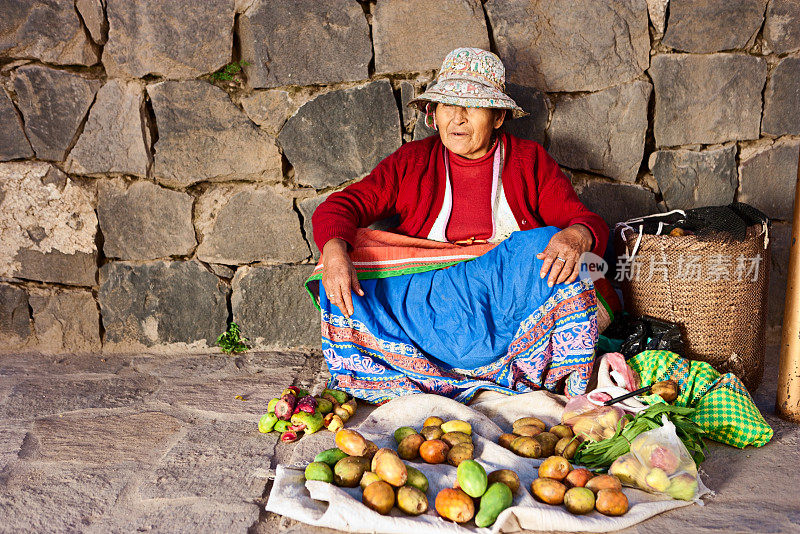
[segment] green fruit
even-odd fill
[[[327,394],[334,398],[339,404],[344,404],[347,400],[347,393],[339,390],[333,389],[325,389],[321,396]]]
[[[282,420],[278,420],[273,428],[274,431],[282,432],[286,432],[289,428],[291,426],[291,422],[289,421]]]
[[[333,448],[321,452],[314,457],[314,462],[322,462],[328,464],[332,469],[338,461],[348,456],[347,454],[337,448]]]
[[[278,398],[274,398],[269,401],[268,406],[267,412],[270,413],[274,413],[275,405],[282,399]]]
[[[272,431],[275,425],[278,420],[274,413],[268,413],[263,415],[260,419],[258,424],[258,428],[259,432],[264,433],[268,433]]]
[[[364,473],[369,470],[370,464],[368,459],[361,457],[348,456],[339,461],[334,467],[334,481],[336,485],[343,487],[354,487],[359,486],[360,481]]]
[[[457,466],[457,480],[460,488],[471,497],[476,498],[481,497],[487,488],[488,482],[488,478],[485,469],[476,460],[464,460]]]
[[[398,445],[403,439],[409,435],[416,434],[418,433],[413,427],[403,426],[394,431],[394,436],[395,440]]]
[[[410,486],[416,487],[424,493],[428,491],[429,483],[427,477],[423,473],[417,469],[411,466],[406,465],[407,471],[407,479],[406,484]]]
[[[333,404],[327,399],[320,397],[315,397],[317,404],[317,411],[322,414],[325,415],[329,413],[333,410]]]
[[[331,483],[333,482],[334,478],[333,472],[331,468],[328,464],[321,462],[312,462],[305,468],[305,476],[306,480],[316,480]]]
[[[495,482],[488,488],[482,496],[480,502],[479,510],[475,517],[475,524],[479,527],[486,527],[492,525],[495,521],[500,513],[512,504],[513,496],[511,490],[507,485],[500,482]]]
[[[318,412],[312,414],[301,411],[291,416],[290,422],[294,425],[302,424],[306,427],[302,430],[307,434],[312,434],[320,430],[323,426],[323,415]]]

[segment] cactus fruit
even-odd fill
[[[280,400],[275,406],[275,414],[278,419],[288,421],[293,414],[296,403],[296,396],[291,393],[285,393]]]
[[[315,398],[309,395],[303,397],[298,401],[294,411],[294,413],[298,413],[299,410],[306,413],[313,414],[316,410],[317,406],[317,402]]]

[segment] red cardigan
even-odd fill
[[[314,240],[321,251],[328,240],[338,237],[353,245],[356,228],[368,226],[376,221],[398,214],[401,222],[395,231],[404,235],[426,238],[442,206],[445,193],[445,171],[441,140],[437,134],[424,139],[407,143],[381,161],[369,175],[339,192],[331,194],[315,211],[312,217]],[[587,209],[579,200],[569,180],[540,144],[504,133],[505,153],[502,181],[508,204],[521,230],[547,226],[562,228],[578,223],[588,226],[594,237],[593,253],[603,256],[609,233],[608,227],[601,217]]]

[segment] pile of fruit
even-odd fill
[[[420,458],[427,463],[434,464],[447,463],[456,467],[465,460],[471,460],[474,456],[474,446],[471,435],[473,430],[468,422],[457,420],[444,421],[438,417],[429,417],[424,422],[420,431],[408,426],[398,428],[394,433],[394,437],[397,444],[397,451],[400,458],[411,461]]]
[[[374,442],[367,440],[358,432],[348,429],[340,429],[335,436],[336,448],[326,450],[318,454],[305,470],[306,479],[333,483],[341,487],[353,488],[360,485],[362,490],[362,503],[381,514],[388,514],[395,505],[403,512],[410,515],[418,515],[428,511],[428,502],[426,494],[428,487],[427,477],[417,469],[404,463],[393,449],[387,448],[378,449]]]
[[[536,417],[527,417],[516,420],[513,424],[512,432],[503,434],[498,438],[498,443],[505,448],[510,450],[520,456],[531,458],[544,458],[555,455],[562,456],[567,459],[571,459],[578,447],[579,443],[575,437],[571,428],[565,425],[555,425],[548,430],[545,423]]]
[[[551,456],[540,465],[538,472],[539,477],[532,482],[531,491],[536,499],[550,505],[564,505],[569,512],[578,515],[586,514],[594,510],[609,516],[617,516],[625,514],[628,510],[628,499],[622,491],[621,481],[614,475],[595,475],[585,468],[573,469],[568,460],[560,456]]]
[[[258,424],[258,428],[261,433],[268,433],[274,431],[281,432],[281,442],[295,442],[304,434],[312,434],[324,428],[334,432],[342,428],[352,415],[356,413],[357,405],[355,398],[349,398],[345,392],[333,389],[325,389],[322,394],[316,397],[310,395],[308,391],[295,386],[290,386],[284,390],[279,398],[274,398],[269,401],[266,414],[261,417]]]

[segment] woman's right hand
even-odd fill
[[[356,271],[347,252],[347,242],[339,238],[332,238],[324,246],[322,251],[324,263],[322,281],[328,300],[338,308],[348,318],[353,314],[352,291],[356,292],[359,296],[365,296],[357,277]]]

